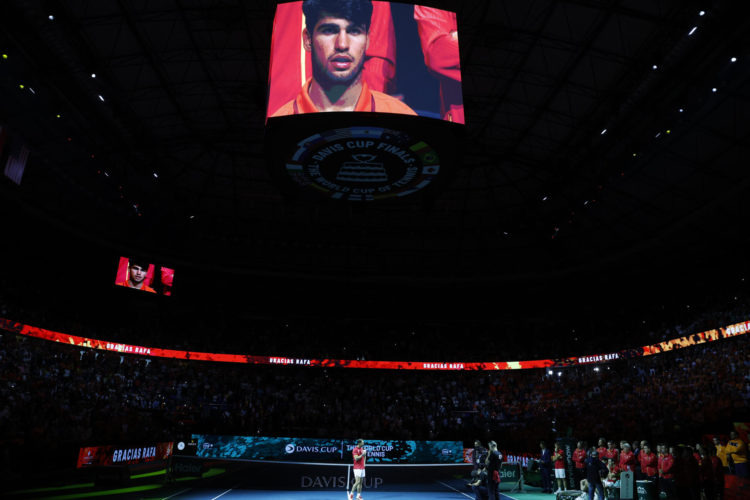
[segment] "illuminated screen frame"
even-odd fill
[[[356,68],[362,60],[362,79],[367,89],[360,93],[354,111],[391,113],[408,115],[413,113],[419,115],[465,125],[457,18],[456,12],[436,8],[398,2],[374,1],[366,50],[360,57],[358,47],[348,48],[347,55]],[[313,38],[306,43],[302,0],[277,4],[272,35],[269,69],[268,96],[266,118],[317,112],[321,108],[315,91],[322,88],[313,77],[313,50],[326,51],[325,42],[315,44]],[[334,69],[330,58],[326,58],[325,52],[316,59],[322,62],[316,66],[320,72],[336,73],[345,69]],[[310,83],[315,85],[316,89],[310,89]]]
[[[750,320],[715,329],[636,348],[622,350],[604,354],[579,356],[563,358],[521,361],[470,362],[383,361],[299,358],[185,351],[132,345],[65,334],[0,318],[0,328],[12,333],[81,347],[114,352],[164,358],[262,365],[283,365],[351,368],[366,369],[455,371],[488,371],[545,368],[559,368],[571,366],[605,363],[611,361],[652,355],[747,334],[750,329]]]
[[[148,262],[146,269],[146,275],[143,281],[143,287],[140,289],[129,285],[129,268],[131,257],[120,256],[114,285],[140,291],[154,293],[159,295],[172,296],[172,287],[175,273],[174,269]],[[146,258],[142,262],[146,264]]]

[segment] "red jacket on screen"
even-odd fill
[[[302,33],[304,27],[301,1],[287,3],[279,4],[277,8],[271,45],[271,58],[269,73],[269,98],[267,112],[269,116],[275,115],[277,110],[294,98],[298,93],[300,88],[312,75],[311,54],[304,49]],[[364,80],[372,89],[382,92],[393,92],[393,84],[395,76],[396,56],[396,42],[390,3],[379,1],[373,1],[373,10],[369,34],[369,44],[366,52],[363,73]]]
[[[362,90],[355,106],[354,111],[359,112],[371,112],[394,113],[410,115],[417,115],[408,105],[393,97],[383,93],[375,91],[371,91],[367,83],[363,82]],[[295,114],[314,113],[319,111],[310,97],[308,89],[312,80],[308,80],[299,90],[297,97],[277,110],[272,116],[282,116]]]
[[[440,83],[441,113],[443,119],[461,124],[465,123],[463,101],[461,89],[461,80],[460,61],[457,32],[457,22],[455,13],[433,8],[415,5],[414,13],[426,66],[438,79]]]

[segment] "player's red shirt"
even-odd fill
[[[575,468],[580,470],[586,468],[585,464],[586,452],[584,449],[580,449],[576,448],[572,455],[572,459],[575,464]]]
[[[554,460],[554,468],[557,469],[564,469],[565,467],[563,451],[559,451],[558,453],[554,454],[553,453],[553,457],[559,457]]]
[[[624,451],[620,453],[619,467],[623,471],[633,471],[636,465],[636,459],[635,454],[631,451]]]
[[[641,471],[647,476],[652,477],[657,475],[658,469],[658,461],[657,456],[652,452],[647,454],[644,452],[639,453],[639,459],[641,467]]]
[[[440,81],[441,114],[444,120],[464,124],[464,108],[461,87],[461,74],[459,53],[457,33],[457,21],[455,13],[429,7],[414,5],[414,16],[417,26],[426,66]]]
[[[133,287],[131,283],[128,279],[123,282],[116,283],[116,285],[130,288],[134,288],[138,289],[138,288],[134,286]],[[143,283],[140,289],[141,291],[145,291],[151,293],[156,293],[156,290],[148,286]]]
[[[353,469],[365,469],[365,464],[366,456],[363,456],[358,460],[354,457]],[[352,450],[353,457],[362,454],[364,448],[356,447]]]
[[[607,457],[606,456],[607,448],[603,446],[602,446],[598,448],[597,449],[598,456],[600,460],[606,460]]]
[[[674,463],[674,457],[670,454],[664,454],[660,459],[659,464],[659,468],[661,472],[660,477],[667,479],[673,479],[673,473],[672,471]]]

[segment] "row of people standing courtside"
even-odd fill
[[[599,485],[612,487],[616,485],[622,471],[632,471],[636,480],[646,480],[652,482],[658,491],[672,498],[723,498],[725,474],[733,474],[747,478],[747,446],[735,432],[731,432],[727,444],[722,444],[719,438],[714,438],[711,445],[698,444],[694,447],[657,444],[655,454],[647,441],[635,442],[633,446],[623,440],[618,450],[614,442],[600,438],[598,448],[587,449],[585,443],[579,441],[572,457],[575,484],[589,490],[590,499]],[[553,462],[557,478],[564,477],[565,460],[561,448],[557,443],[552,453],[542,444],[540,467],[543,491],[551,492],[551,477]],[[600,474],[603,481],[597,481]],[[562,489],[566,489],[563,480]]]

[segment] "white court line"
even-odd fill
[[[500,493],[501,498],[503,496],[512,500],[518,500],[514,497],[510,497],[512,496],[505,494],[501,492]]]
[[[162,498],[162,500],[168,500],[172,498],[182,494],[191,490],[193,488],[187,488],[183,490],[171,495],[167,497]]]
[[[470,496],[467,494],[458,490],[451,486],[441,481],[436,481],[440,484],[472,500],[474,500],[474,497]]]
[[[216,500],[221,497],[230,492],[242,483],[238,483],[238,484],[229,489],[217,496],[212,498],[211,500]]]

